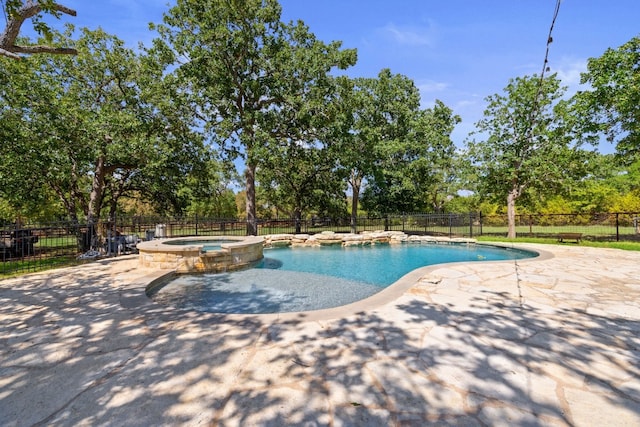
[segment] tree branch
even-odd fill
[[[20,59],[20,56],[14,53],[4,49],[0,47],[0,56],[4,56],[9,57],[13,59]]]
[[[20,58],[16,53],[25,53],[29,54],[36,53],[69,54],[77,54],[77,50],[70,48],[58,48],[46,46],[16,46],[15,41],[19,34],[21,27],[25,20],[33,17],[40,13],[43,9],[39,2],[28,1],[24,6],[17,10],[15,14],[9,17],[5,30],[0,36],[0,55],[16,59]],[[76,11],[58,3],[54,3],[51,7],[51,11],[64,13],[73,16],[77,15]]]
[[[77,50],[72,48],[56,47],[40,45],[27,46],[23,46],[13,45],[12,48],[12,52],[8,52],[14,57],[20,58],[16,53],[34,54],[41,53],[47,53],[65,55],[77,55]]]

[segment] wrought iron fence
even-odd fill
[[[633,213],[604,213],[582,214],[529,214],[516,216],[516,232],[518,236],[522,236],[542,238],[554,238],[561,233],[580,233],[583,240],[600,241],[640,241],[640,212]],[[494,235],[498,236],[507,235],[507,215],[493,215],[491,216],[482,216],[481,221],[482,227],[480,234],[484,236]]]
[[[74,263],[79,254],[91,245],[91,234],[87,226],[67,221],[62,221],[43,224],[16,224],[0,227],[0,276],[31,271],[38,271],[46,268],[67,265]]]
[[[135,216],[101,220],[92,225],[69,221],[62,221],[49,223],[11,224],[0,226],[0,277],[73,264],[97,257],[135,253],[136,242],[157,238],[218,235],[246,235],[247,225],[246,220],[193,217],[174,218],[162,217],[143,217]],[[409,214],[378,217],[358,217],[353,227],[349,218],[265,219],[258,221],[258,234],[313,234],[325,231],[342,232],[358,232],[382,230],[419,234],[454,237],[507,236],[507,215],[484,216],[479,213],[461,214]],[[627,240],[640,242],[640,213],[603,213],[599,214],[558,214],[518,215],[516,221],[516,231],[519,236],[540,237],[554,237],[561,233],[580,233],[585,240],[611,241]]]

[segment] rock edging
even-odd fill
[[[372,232],[363,232],[359,234],[349,233],[324,232],[312,235],[308,234],[276,234],[264,236],[264,247],[268,248],[294,246],[329,246],[333,245],[350,246],[358,245],[360,246],[384,244],[419,243],[442,244],[475,244],[477,240],[469,238],[454,238],[435,236],[428,236],[408,235],[400,231],[374,231]]]

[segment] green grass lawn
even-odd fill
[[[527,226],[516,226],[516,233],[521,235],[534,234],[554,234],[568,232],[580,232],[584,235],[597,236],[608,236],[617,234],[615,225],[572,225],[554,226],[550,225],[544,226],[536,225],[531,227]],[[507,226],[488,226],[484,225],[482,228],[483,234],[495,234],[506,233]],[[635,234],[635,229],[630,226],[620,226],[618,232],[622,235],[631,235]]]
[[[602,248],[611,248],[635,251],[640,251],[640,242],[631,242],[627,241],[615,242],[606,242],[582,240],[579,244],[573,243],[558,243],[557,238],[518,237],[515,239],[509,239],[505,237],[493,236],[481,236],[477,238],[478,241],[495,242],[526,243],[550,244],[574,246],[584,246]]]
[[[44,248],[54,248],[69,247],[73,247],[77,246],[77,240],[76,236],[71,235],[65,236],[41,237],[35,245],[35,247]]]
[[[29,259],[21,260],[13,260],[1,263],[0,265],[0,279],[8,278],[23,275],[29,273],[44,271],[57,268],[70,266],[83,263],[72,256],[44,259],[37,259],[33,260]]]

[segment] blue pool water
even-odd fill
[[[384,287],[390,285],[409,272],[420,267],[442,263],[464,261],[499,260],[517,259],[531,257],[531,252],[481,245],[444,245],[422,244],[399,244],[370,247],[342,247],[338,246],[272,249],[263,251],[265,258],[258,268],[277,269],[284,271],[294,271],[312,273],[359,281]]]
[[[501,260],[511,260],[534,257],[535,253],[520,250],[480,245],[469,245],[400,244],[375,246],[290,248],[269,249],[264,251],[265,258],[254,268],[240,271],[218,274],[182,275],[161,286],[155,287],[147,293],[156,302],[182,308],[206,312],[258,314],[315,310],[340,306],[366,298],[395,282],[410,271],[423,266],[449,262]]]
[[[169,241],[165,242],[165,244],[177,246],[184,246],[203,245],[202,250],[204,252],[217,250],[221,250],[221,244],[230,242],[226,240],[175,240],[173,241]]]

